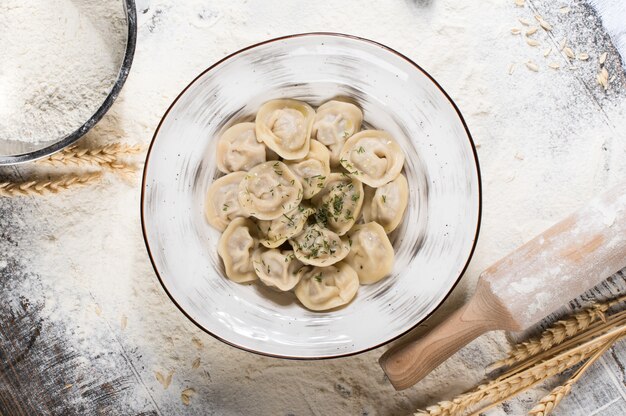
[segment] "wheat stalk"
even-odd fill
[[[560,373],[569,368],[588,358],[596,352],[598,348],[612,338],[626,334],[626,323],[621,322],[618,326],[614,327],[607,332],[570,349],[563,351],[552,357],[518,372],[507,374],[480,386],[470,392],[465,393],[450,401],[444,401],[417,412],[416,415],[431,415],[446,416],[461,415],[468,409],[484,401],[489,400],[489,405],[472,414],[478,414],[543,381],[548,378]],[[609,325],[616,325],[612,321]]]
[[[506,358],[495,362],[489,367],[489,371],[499,368],[511,366],[539,353],[548,350],[554,346],[560,344],[568,338],[584,331],[592,324],[600,320],[605,321],[605,313],[608,309],[616,304],[626,300],[626,296],[622,296],[614,300],[598,304],[592,305],[566,319],[558,321],[544,331],[537,337],[518,344],[513,347]]]
[[[621,336],[616,336],[608,341],[605,345],[594,353],[581,368],[577,370],[575,374],[562,385],[556,387],[547,395],[542,398],[538,404],[529,411],[528,415],[539,416],[546,416],[551,413],[554,409],[566,395],[570,393],[573,385],[577,382],[587,369],[601,357]]]
[[[118,142],[95,148],[88,148],[76,146],[72,146],[48,157],[48,158],[37,161],[37,163],[55,166],[61,166],[74,165],[78,166],[85,165],[104,165],[116,162],[119,158],[131,155],[136,154],[142,151],[142,147],[138,145],[130,145]]]
[[[567,369],[583,360],[598,347],[596,342],[581,348],[576,348],[514,375],[504,378],[500,378],[479,386],[475,389],[459,396],[451,401],[444,401],[417,412],[416,415],[433,415],[444,416],[461,415],[468,409],[488,399],[498,403],[517,393]]]
[[[0,197],[43,195],[50,193],[55,193],[75,187],[89,184],[100,178],[102,174],[98,172],[76,175],[64,175],[56,179],[40,180],[35,180],[18,183],[12,182],[4,182],[0,183]]]

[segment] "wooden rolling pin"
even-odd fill
[[[557,309],[568,301],[576,297],[626,266],[626,183],[622,183],[603,195],[592,200],[584,207],[508,255],[484,271],[480,276],[475,294],[468,302],[439,325],[417,340],[393,347],[383,354],[379,362],[394,387],[399,390],[412,386],[461,348],[480,335],[491,330],[508,330],[517,331],[527,328]]]

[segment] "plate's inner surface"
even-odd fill
[[[155,137],[146,167],[142,210],[147,243],[156,269],[167,291],[183,311],[205,330],[237,346],[267,354],[303,358],[336,356],[358,352],[377,346],[409,330],[436,308],[452,288],[468,261],[476,236],[479,212],[479,180],[471,141],[457,111],[437,86],[411,63],[380,46],[351,38],[315,35],[278,40],[244,51],[221,63],[197,79],[178,99],[167,114]],[[316,106],[337,96],[350,99],[362,109],[368,126],[389,131],[404,150],[406,157],[404,168],[410,187],[409,203],[403,222],[392,235],[396,258],[392,275],[373,285],[361,286],[355,300],[345,307],[327,312],[311,312],[298,305],[294,295],[278,294],[260,284],[242,285],[227,280],[216,249],[220,233],[209,226],[204,217],[204,194],[218,174],[215,158],[216,139],[229,125],[252,118],[262,103],[275,98],[296,98]]]

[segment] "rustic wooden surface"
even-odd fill
[[[0,415],[169,415],[174,414],[401,415],[462,391],[480,381],[480,370],[496,358],[491,352],[506,349],[502,333],[479,339],[451,359],[421,385],[400,393],[393,391],[376,362],[383,349],[347,359],[319,362],[288,362],[251,355],[228,347],[198,330],[179,313],[160,288],[150,268],[138,228],[137,184],[131,187],[110,180],[95,187],[96,201],[87,190],[73,192],[63,199],[0,199]],[[573,12],[564,15],[549,1],[527,0],[527,4],[564,32],[575,50],[609,51],[609,66],[615,78],[608,94],[595,85],[595,66],[588,65],[562,75],[569,92],[556,88],[539,91],[535,102],[525,99],[526,91],[510,92],[509,110],[481,108],[481,94],[499,94],[502,85],[489,85],[490,71],[507,72],[509,63],[502,60],[503,53],[486,42],[475,58],[489,60],[486,75],[470,74],[485,81],[468,95],[461,88],[462,78],[443,68],[460,64],[449,50],[431,57],[420,55],[419,39],[411,39],[410,19],[427,26],[432,16],[450,15],[451,25],[437,23],[437,33],[460,31],[459,39],[492,31],[506,34],[520,12],[513,5],[501,6],[499,2],[485,3],[485,20],[465,21],[457,2],[410,0],[394,7],[400,36],[389,30],[392,20],[350,22],[351,15],[341,10],[323,26],[306,25],[307,7],[285,6],[278,19],[286,19],[291,12],[295,19],[277,23],[264,7],[255,8],[247,2],[222,2],[218,8],[211,2],[189,1],[189,14],[174,12],[183,5],[172,0],[139,0],[139,45],[134,67],[121,98],[88,140],[104,135],[147,142],[161,114],[178,91],[202,69],[233,50],[221,47],[220,40],[232,36],[239,47],[285,33],[319,30],[346,31],[390,44],[426,66],[460,105],[479,145],[485,192],[485,216],[481,238],[472,266],[450,300],[423,328],[443,319],[473,289],[477,273],[515,246],[497,247],[504,233],[519,233],[521,243],[557,220],[591,194],[555,209],[549,195],[572,183],[594,180],[594,192],[615,178],[626,137],[613,129],[620,125],[619,114],[611,111],[626,101],[626,83],[617,55],[593,11],[582,1],[569,1]],[[520,148],[541,167],[555,175],[532,185],[532,190],[546,196],[545,206],[533,206],[530,213],[512,206],[525,204],[518,194],[529,189],[502,174],[501,163],[512,163],[516,143],[501,126],[532,124],[540,120],[515,120],[539,110],[534,102],[553,103],[566,96],[588,105],[587,122],[608,133],[596,170],[561,172],[563,168],[546,166],[546,161],[563,162],[576,134],[576,121],[557,118],[567,111],[554,103],[555,121],[546,126],[552,135],[548,143],[538,147],[531,136]],[[626,342],[620,342],[592,367],[558,408],[557,415],[622,415],[626,413]],[[520,415],[559,380],[552,381],[488,413],[492,415]],[[590,297],[626,292],[626,275],[618,274],[587,296],[569,305],[574,307]],[[187,59],[192,40],[207,45],[193,51],[205,54],[192,65],[177,65]],[[172,384],[165,390],[155,377],[155,371],[174,372]],[[28,175],[28,168],[1,169],[2,178]],[[510,209],[497,211],[493,202],[502,195],[512,200]],[[91,233],[92,223],[112,224],[104,236]],[[188,406],[181,402],[181,392],[190,387],[196,390]],[[94,277],[112,279],[118,286],[111,292]],[[524,232],[515,227],[521,220],[538,222]],[[144,106],[154,106],[145,118],[134,117]],[[35,267],[41,257],[48,258],[47,267]],[[79,251],[71,239],[79,237],[83,246]],[[479,121],[487,114],[494,119],[491,124]],[[258,23],[267,31],[251,30]],[[198,369],[191,364],[201,358]],[[364,8],[377,8],[375,1]]]

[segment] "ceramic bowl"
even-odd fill
[[[338,357],[363,352],[391,341],[418,325],[440,305],[458,281],[469,261],[476,242],[480,220],[481,202],[479,169],[475,149],[468,129],[457,107],[434,79],[408,58],[376,42],[340,34],[312,33],[273,39],[244,49],[225,58],[202,73],[185,88],[168,109],[155,132],[146,161],[142,187],[141,212],[144,237],[156,274],[171,299],[187,317],[203,330],[225,342],[248,351],[277,357],[309,359]],[[376,284],[361,286],[355,299],[345,307],[327,312],[313,312],[302,307],[291,293],[277,293],[259,283],[241,285],[227,279],[216,249],[220,233],[207,224],[204,213],[204,197],[211,183],[219,176],[215,160],[216,138],[233,123],[252,119],[260,106],[267,100],[287,97],[302,100],[316,106],[334,97],[347,97],[361,106],[369,126],[391,132],[407,155],[404,169],[410,188],[410,198],[404,221],[391,236],[396,253],[396,259],[392,274]]]

